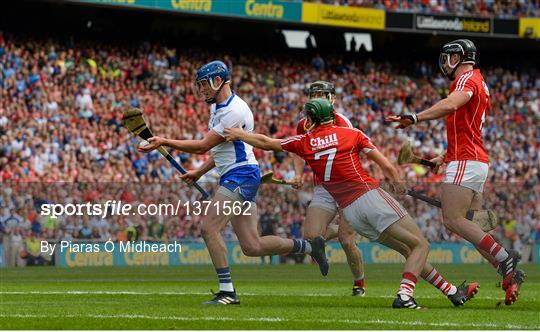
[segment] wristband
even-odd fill
[[[412,121],[414,125],[415,124],[418,123],[418,118],[416,114],[406,114],[408,115],[403,115],[402,114],[401,119],[407,119]]]

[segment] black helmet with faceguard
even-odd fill
[[[477,51],[476,47],[472,41],[468,39],[458,39],[445,44],[442,47],[439,59],[439,67],[442,73],[447,77],[453,79],[455,72],[460,64],[470,64],[475,65],[477,62]],[[451,62],[451,58],[453,54],[459,55],[459,61],[453,65]],[[449,73],[448,69],[451,70]],[[447,69],[445,65],[448,67]]]
[[[325,81],[316,81],[312,83],[311,83],[309,87],[309,98],[316,98],[320,96],[319,93],[324,93],[326,98],[330,100],[330,95],[335,95],[336,93],[335,87],[332,83]]]

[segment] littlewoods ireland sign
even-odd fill
[[[491,26],[490,19],[478,18],[469,18],[445,16],[425,15],[416,15],[416,29],[423,30],[435,30],[450,31],[463,32],[486,33],[491,33]]]

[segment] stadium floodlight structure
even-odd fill
[[[365,50],[369,52],[373,52],[373,48],[371,34],[367,33],[344,33],[345,40],[346,46],[346,50],[355,52],[359,50],[364,45]],[[352,49],[352,43],[353,39],[355,42],[355,49]]]
[[[288,47],[291,48],[297,48],[304,49],[308,48],[308,39],[314,49],[316,46],[316,42],[315,38],[309,31],[301,30],[281,30],[281,32],[284,36]]]

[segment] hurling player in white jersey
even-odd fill
[[[301,239],[287,239],[274,236],[260,236],[258,230],[258,217],[255,200],[260,182],[260,171],[251,145],[240,141],[227,142],[224,137],[224,127],[241,127],[248,132],[253,131],[254,125],[253,115],[248,105],[232,91],[230,86],[231,76],[227,67],[222,61],[213,61],[204,65],[197,71],[196,82],[198,92],[210,106],[209,132],[200,140],[175,140],[155,136],[147,141],[151,144],[138,149],[142,152],[149,152],[161,146],[165,146],[189,153],[203,154],[209,151],[211,155],[199,169],[187,172],[181,178],[188,183],[192,183],[216,166],[221,176],[219,186],[210,204],[202,223],[202,234],[218,276],[220,290],[213,299],[203,304],[240,304],[233,286],[227,258],[227,250],[220,233],[230,220],[243,252],[246,256],[262,256],[292,253],[306,253],[311,255],[319,265],[322,275],[328,274],[328,264],[324,249],[325,239],[319,237],[309,241]],[[249,209],[237,214],[224,214],[221,208],[226,205],[232,206],[233,202],[248,202]]]

